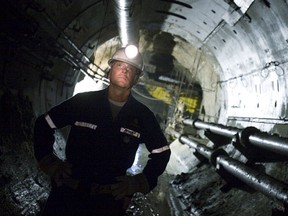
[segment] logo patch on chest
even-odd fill
[[[130,135],[135,137],[140,138],[140,133],[127,128],[125,128],[121,127],[120,130],[120,132]]]

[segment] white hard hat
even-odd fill
[[[121,48],[116,51],[108,62],[109,66],[111,66],[114,60],[115,61],[121,61],[131,65],[137,68],[140,72],[141,73],[143,72],[143,68],[144,66],[142,57],[140,53],[139,52],[137,47],[133,45],[129,45],[125,47],[123,47]]]

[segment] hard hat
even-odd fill
[[[124,62],[133,66],[137,68],[140,72],[141,74],[143,71],[143,66],[144,68],[143,61],[141,54],[139,52],[137,47],[133,45],[129,45],[125,47],[122,47],[116,51],[108,62],[108,63],[110,67],[115,60]]]

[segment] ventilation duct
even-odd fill
[[[112,1],[117,23],[119,34],[122,46],[125,46],[129,44],[133,44],[137,46],[138,46],[139,40],[139,22],[141,14],[141,0],[114,0]]]

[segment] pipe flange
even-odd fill
[[[219,149],[215,150],[211,155],[210,158],[210,162],[215,168],[217,165],[217,157],[222,155],[229,156],[227,152],[225,150],[221,149]]]
[[[197,118],[193,120],[192,125],[196,130],[197,128],[195,125],[196,121],[202,121],[198,118]]]
[[[250,144],[249,140],[249,136],[254,134],[260,131],[260,130],[254,127],[250,126],[251,127],[247,127],[240,132],[239,134],[239,138],[240,144],[244,146],[244,147],[248,147]]]

